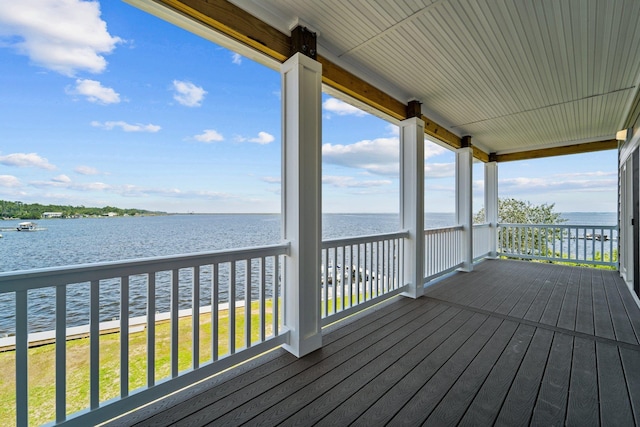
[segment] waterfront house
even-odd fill
[[[62,212],[43,212],[42,214],[42,218],[45,219],[58,218],[62,218]]]
[[[25,424],[28,416],[27,291],[38,287],[57,287],[57,343],[64,342],[65,286],[80,282],[91,282],[91,384],[89,408],[83,414],[65,414],[65,346],[57,344],[56,423],[80,426],[105,421],[134,410],[112,424],[279,424],[435,424],[631,425],[640,423],[640,287],[638,182],[640,127],[640,3],[634,0],[600,0],[498,2],[483,0],[388,1],[238,0],[127,0],[131,4],[281,72],[283,136],[283,243],[267,248],[0,275],[3,292],[16,292],[17,423]],[[497,216],[498,175],[500,162],[597,151],[619,150],[618,262],[614,272],[494,259],[502,254]],[[321,242],[321,94],[322,90],[400,126],[401,229],[395,234]],[[259,300],[258,326],[245,314],[242,338],[230,337],[228,356],[219,357],[214,343],[210,362],[200,362],[200,334],[194,332],[191,368],[178,370],[178,305],[172,303],[171,375],[167,381],[155,380],[155,276],[165,271],[178,281],[180,270],[212,265],[215,278],[218,265],[261,264],[259,284],[247,281],[244,286],[272,287]],[[122,313],[128,313],[128,284],[132,275],[149,275],[147,386],[134,392],[129,386],[129,316],[121,316],[120,397],[107,403],[100,400],[98,381],[99,350],[98,281],[107,278],[119,278]],[[456,151],[457,227],[434,231],[424,231],[424,141],[426,137]],[[486,224],[475,228],[471,222],[472,164],[475,158],[485,164]],[[330,285],[321,280],[324,267],[353,265],[367,277],[350,274]],[[265,299],[277,315],[267,325]],[[193,304],[194,331],[198,330],[199,304]],[[265,280],[265,264],[281,274]],[[230,331],[237,330],[235,311],[230,310]],[[456,271],[452,276],[433,284],[435,278]],[[253,327],[259,330],[257,342],[250,337]],[[529,252],[517,257],[543,257]],[[194,279],[194,296],[201,288]]]

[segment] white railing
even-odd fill
[[[55,330],[49,340],[54,342],[54,372],[36,372],[37,376],[50,375],[53,412],[47,411],[57,424],[88,425],[103,421],[116,414],[125,412],[284,343],[289,333],[282,327],[281,281],[283,260],[289,249],[288,243],[258,248],[95,264],[73,267],[51,268],[20,272],[0,273],[0,295],[4,312],[2,318],[13,317],[15,330],[8,329],[7,348],[15,347],[14,366],[3,365],[4,376],[15,368],[15,393],[16,425],[29,425],[31,408],[29,402],[35,395],[29,384],[30,357],[36,357],[30,346],[37,345],[39,328]],[[88,377],[84,372],[76,372],[67,355],[70,350],[67,333],[84,320],[87,324],[83,354],[87,354]],[[118,349],[107,355],[104,339],[105,321],[118,318],[110,329],[120,332]],[[68,409],[79,398],[67,399],[70,390],[88,385],[84,398],[85,408]],[[106,382],[118,384],[116,391],[108,388]],[[78,357],[78,345],[73,345],[73,354]],[[109,371],[109,358],[116,359]],[[168,316],[156,314],[167,310]],[[144,332],[134,332],[134,325]]]
[[[453,271],[462,266],[464,261],[462,247],[462,240],[464,229],[463,225],[443,228],[431,229],[425,230],[425,283],[435,278]]]
[[[617,251],[618,230],[617,226],[567,225],[499,224],[498,229],[498,255],[514,258],[544,260],[555,262],[567,262],[618,267]]]
[[[495,228],[492,228],[490,224],[473,224],[473,260],[476,261],[483,258],[487,257],[491,252],[491,232],[495,233]]]
[[[321,286],[321,314],[325,325],[363,309],[381,300],[401,292],[405,289],[403,275],[404,251],[404,240],[409,234],[405,232],[322,241]]]

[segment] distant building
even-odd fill
[[[61,218],[63,215],[63,213],[61,212],[45,212],[41,214],[43,219],[57,218]]]
[[[111,217],[119,216],[118,215],[118,213],[114,212],[107,212],[109,213],[102,214],[102,216]]]

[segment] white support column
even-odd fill
[[[460,270],[469,272],[472,271],[473,261],[473,238],[472,199],[472,171],[473,153],[472,149],[470,146],[461,148],[456,151],[456,214],[457,224],[463,226],[463,238],[461,243],[463,264]]]
[[[299,53],[294,55],[281,65],[283,153],[282,168],[283,238],[291,243],[290,254],[285,260],[284,307],[284,324],[290,331],[289,342],[283,347],[299,358],[321,347],[322,343],[321,328],[320,297],[321,231],[321,88],[322,65],[312,59]]]
[[[485,177],[484,181],[485,189],[484,193],[485,201],[485,222],[489,224],[490,228],[489,254],[489,258],[497,258],[497,234],[498,212],[498,167],[497,162],[491,161],[484,164],[484,170]]]
[[[405,283],[409,285],[409,290],[403,294],[412,298],[417,298],[423,295],[424,287],[424,151],[424,122],[416,117],[404,120],[400,124],[400,205],[401,228],[409,231],[409,238],[404,240],[404,275]]]

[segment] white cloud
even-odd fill
[[[201,87],[197,86],[190,82],[185,81],[173,80],[173,87],[175,91],[174,95],[174,99],[184,106],[193,107],[201,106],[204,96],[207,92]]]
[[[77,173],[83,175],[97,175],[101,173],[95,168],[88,166],[78,166],[73,170]]]
[[[62,174],[52,178],[52,181],[62,183],[70,183],[71,181],[71,179],[66,175]]]
[[[120,95],[111,88],[105,87],[98,81],[86,79],[77,79],[75,88],[67,90],[68,93],[72,94],[85,96],[88,101],[103,104],[112,104],[120,102]]]
[[[273,177],[267,176],[262,178],[261,178],[264,182],[277,184],[281,183],[281,177]]]
[[[49,181],[35,181],[29,182],[29,185],[38,188],[63,188],[78,191],[104,191],[113,189],[113,187],[108,184],[100,182],[84,183],[73,183],[67,176],[67,181],[64,178],[60,179],[60,177],[64,177],[64,174],[59,177],[54,178]]]
[[[323,160],[328,163],[340,165],[345,167],[363,169],[374,174],[390,175],[397,174],[399,170],[399,147],[397,138],[378,138],[373,140],[364,140],[353,144],[347,145],[325,143],[322,147]]]
[[[425,178],[442,178],[455,177],[455,163],[429,163],[425,165]]]
[[[100,17],[100,4],[96,1],[64,0],[49,1],[35,0],[0,0],[0,37],[4,37],[4,42],[14,48],[21,54],[28,56],[33,63],[68,76],[73,76],[80,71],[87,71],[93,73],[102,73],[108,64],[103,55],[110,54],[123,39],[109,34],[106,23]]]
[[[242,62],[242,55],[241,55],[238,53],[233,53],[232,56],[232,63],[235,64],[240,65]]]
[[[122,121],[108,121],[103,123],[95,121],[91,122],[91,126],[102,128],[106,130],[112,130],[115,128],[119,128],[126,132],[148,132],[153,133],[157,132],[161,130],[161,126],[150,124],[145,125],[141,124],[130,124],[126,122]]]
[[[216,142],[220,142],[224,140],[223,135],[216,131],[217,130],[209,129],[204,131],[202,134],[196,135],[192,138],[197,141],[207,143]]]
[[[248,139],[249,142],[257,143],[263,145],[268,144],[274,141],[274,136],[266,132],[262,131],[258,133],[258,137]]]
[[[425,143],[424,145],[425,159],[426,159],[440,155],[445,153],[449,150],[439,145],[431,143]]]
[[[350,115],[358,116],[359,117],[367,115],[367,113],[353,106],[338,99],[334,98],[329,98],[323,102],[322,106],[325,111],[336,114],[341,116]]]
[[[499,180],[500,191],[504,194],[513,192],[522,193],[539,193],[585,191],[590,192],[615,192],[617,187],[617,179],[596,179],[602,177],[615,176],[615,173],[607,173],[605,172],[600,175],[590,173],[584,174],[580,173],[575,175],[586,175],[596,178],[592,179],[585,178],[583,179],[570,179],[564,176],[555,176],[531,178],[526,177],[504,178]]]
[[[607,172],[601,171],[594,171],[592,172],[580,172],[566,173],[554,174],[553,177],[560,179],[569,179],[567,178],[576,179],[592,178],[605,177],[616,177],[618,172],[614,171]]]
[[[271,143],[275,140],[274,136],[264,131],[260,131],[257,137],[250,138],[237,135],[233,137],[236,142],[250,142],[259,144],[263,145]]]
[[[7,187],[12,188],[19,187],[22,185],[21,184],[18,178],[14,176],[10,175],[0,175],[0,187]]]
[[[392,184],[392,180],[357,180],[353,177],[347,176],[324,176],[322,179],[323,184],[326,184],[341,188],[365,188],[378,187]]]
[[[34,167],[49,170],[53,170],[57,168],[54,165],[50,164],[48,160],[40,156],[36,153],[15,153],[3,156],[0,156],[0,163],[8,166],[27,167]]]

